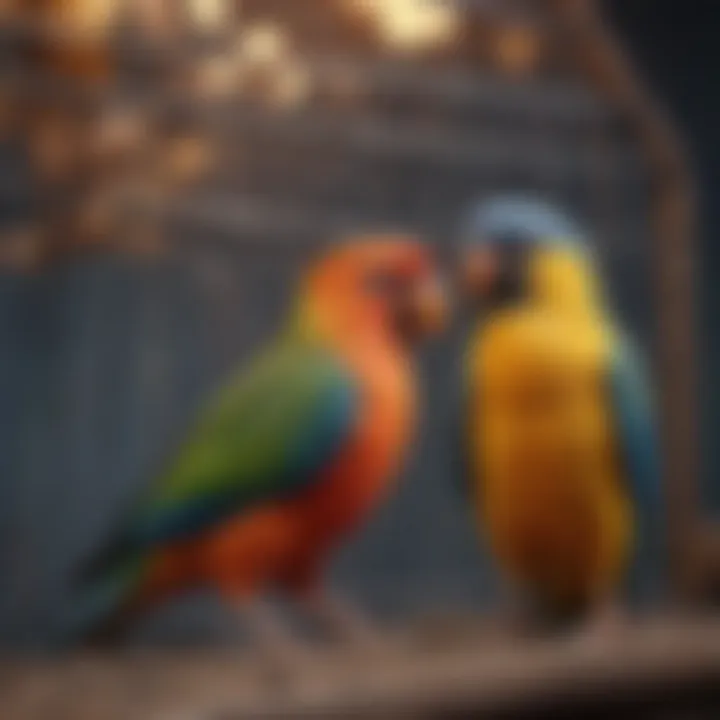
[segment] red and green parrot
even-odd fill
[[[271,345],[227,383],[200,414],[179,453],[173,457],[132,506],[108,544],[84,567],[74,637],[83,637],[119,618],[128,617],[186,590],[202,586],[214,588],[230,603],[248,610],[267,592],[278,590],[327,613],[334,621],[343,615],[339,605],[324,601],[322,574],[332,550],[359,527],[392,488],[413,433],[416,414],[416,391],[411,353],[413,341],[440,328],[444,312],[444,295],[428,250],[415,238],[390,235],[360,237],[338,244],[315,262],[304,276],[288,326]]]
[[[608,627],[608,619],[617,620],[617,595],[640,542],[646,543],[658,512],[659,462],[647,377],[631,341],[617,323],[604,297],[600,274],[584,232],[560,211],[535,198],[510,196],[489,200],[476,208],[469,219],[462,245],[462,273],[469,296],[478,302],[479,319],[466,356],[463,428],[469,494],[475,516],[506,579],[536,611],[536,619],[561,623],[598,613],[592,627]]]

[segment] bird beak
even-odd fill
[[[436,275],[431,275],[419,281],[415,287],[412,295],[410,313],[412,320],[414,335],[427,336],[436,334],[442,331],[447,323],[449,302],[447,289],[441,279]]]
[[[501,272],[501,264],[497,252],[488,246],[467,251],[462,257],[459,270],[460,284],[466,297],[472,297],[487,298],[491,296],[499,280]]]

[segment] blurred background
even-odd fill
[[[687,155],[696,179],[698,221],[695,238],[698,250],[698,267],[696,287],[700,328],[698,338],[702,404],[702,500],[704,507],[716,517],[720,511],[720,488],[715,479],[720,468],[720,449],[714,441],[714,429],[720,419],[720,390],[713,381],[713,370],[720,360],[720,338],[714,326],[720,300],[714,282],[720,260],[717,247],[713,240],[713,231],[720,219],[718,204],[715,198],[719,163],[714,129],[720,113],[719,99],[710,86],[708,71],[719,63],[720,52],[713,40],[713,29],[720,21],[720,7],[697,0],[679,8],[676,3],[666,0],[655,2],[644,0],[629,3],[607,0],[602,5],[613,28],[630,53],[631,58],[649,88],[671,113],[681,133]]]
[[[357,230],[394,227],[416,230],[438,247],[450,250],[463,212],[479,197],[499,190],[537,191],[571,210],[594,234],[617,311],[649,350],[661,385],[667,418],[669,595],[706,601],[716,587],[719,544],[709,519],[720,510],[720,489],[711,479],[720,468],[720,452],[711,433],[720,421],[720,400],[711,375],[720,350],[714,319],[718,296],[711,280],[720,260],[708,230],[720,221],[712,195],[717,174],[717,95],[711,81],[720,51],[714,41],[720,9],[709,2],[485,0],[0,0],[0,421],[0,642],[13,649],[41,644],[54,620],[67,606],[69,572],[97,545],[127,499],[144,484],[186,427],[207,391],[278,328],[299,270],[316,246]],[[482,553],[451,477],[451,392],[464,330],[460,328],[422,357],[428,413],[402,489],[353,545],[342,552],[334,569],[335,582],[380,615],[395,618],[432,612],[459,614],[488,608],[497,597],[493,571]],[[150,618],[136,639],[172,641],[221,639],[232,621],[212,598],[191,598]],[[708,385],[702,387],[703,457],[694,405],[696,342]],[[696,178],[702,191],[700,223],[695,214]],[[682,144],[666,118],[668,109],[681,128]],[[643,566],[634,575],[642,592]]]

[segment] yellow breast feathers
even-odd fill
[[[615,437],[604,379],[612,336],[592,295],[562,258],[544,258],[544,263],[534,265],[536,301],[500,311],[483,324],[469,357],[472,394],[470,428],[478,513],[501,565],[516,581],[557,602],[586,602],[615,584],[625,564],[630,532],[629,503],[618,467]]]

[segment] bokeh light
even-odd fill
[[[233,0],[187,0],[190,18],[196,28],[206,31],[217,31],[223,28],[227,28],[229,23],[232,19],[233,11],[237,6],[233,4]]]
[[[495,56],[501,69],[509,74],[522,75],[532,71],[536,68],[541,56],[542,45],[539,33],[530,26],[516,25],[499,28],[495,38]]]
[[[87,39],[100,39],[112,29],[122,5],[121,0],[73,0],[69,2],[55,3],[56,16],[76,33]]]
[[[209,99],[214,99],[231,96],[237,89],[239,74],[239,69],[233,57],[227,54],[223,54],[209,57],[199,61],[195,69],[195,78],[196,86],[200,94]]]
[[[257,23],[242,28],[235,46],[236,55],[240,61],[252,66],[266,66],[278,62],[287,54],[289,43],[286,34],[278,25],[271,23]]]
[[[379,36],[389,47],[399,50],[417,50],[435,47],[448,43],[456,37],[460,26],[457,11],[453,4],[447,0],[348,0],[353,10],[370,19],[375,23]]]

